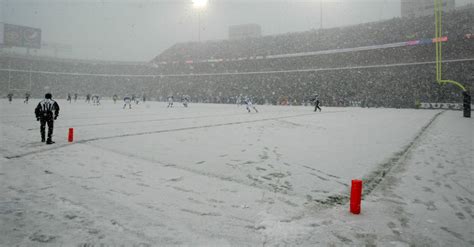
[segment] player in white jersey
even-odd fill
[[[188,107],[189,100],[189,96],[188,95],[184,95],[182,99],[182,102],[184,107]]]
[[[256,110],[254,111],[258,113],[258,111],[251,101],[250,98],[246,98],[244,101],[246,104],[246,108],[250,114],[251,110],[252,109]]]
[[[96,106],[100,105],[100,96],[96,95],[93,95],[92,98],[93,105],[97,105]]]
[[[173,107],[173,103],[174,97],[173,96],[169,96],[168,99],[168,104],[167,108]]]

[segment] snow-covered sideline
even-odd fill
[[[133,109],[122,109],[122,104],[105,101],[99,107],[80,102],[70,104],[60,100],[60,118],[55,123],[55,145],[43,145],[39,140],[39,127],[33,116],[34,104],[1,101],[0,108],[0,245],[77,245],[82,243],[140,245],[237,245],[372,245],[473,245],[473,173],[472,120],[463,118],[458,111],[342,108],[323,108],[323,112],[313,112],[311,107],[281,106],[257,106],[259,113],[247,113],[244,108],[233,105],[192,104],[188,107],[166,108],[166,103],[150,102],[133,105]],[[383,169],[384,173],[380,183],[373,183],[373,191],[363,199],[362,215],[355,216],[348,213],[347,197],[351,179],[361,178],[371,182],[378,181],[372,176]],[[75,132],[75,142],[67,143],[67,129],[73,127]]]

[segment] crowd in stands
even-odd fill
[[[152,62],[141,64],[85,61],[36,57],[0,55],[0,90],[6,94],[11,88],[16,90],[16,97],[22,97],[27,89],[34,97],[41,97],[45,91],[53,91],[56,98],[65,98],[68,93],[77,93],[83,97],[87,94],[97,94],[103,97],[141,95],[146,94],[148,99],[164,100],[171,95],[178,99],[183,95],[189,95],[192,102],[225,103],[235,103],[239,97],[251,97],[257,104],[308,104],[313,94],[318,94],[323,105],[330,106],[347,106],[357,102],[361,106],[411,108],[418,102],[461,102],[461,90],[452,85],[437,85],[435,78],[435,44],[430,44],[345,52],[318,55],[272,58],[263,58],[270,55],[309,52],[373,45],[380,45],[408,40],[434,37],[434,23],[431,16],[411,19],[397,19],[348,27],[296,33],[237,41],[217,41],[200,43],[178,44],[165,51]],[[446,14],[443,31],[449,40],[443,44],[443,77],[460,82],[471,90],[474,78],[474,40],[465,38],[465,33],[474,33],[471,29],[474,21],[472,9]],[[185,62],[190,59],[195,61],[218,58],[249,57],[263,56],[259,59],[226,60],[211,62]],[[167,60],[179,62],[162,63]]]
[[[393,43],[426,38],[435,38],[435,25],[433,16],[425,16],[411,19],[401,18],[394,18],[390,20],[343,27],[302,32],[237,40],[180,43],[171,47],[155,58],[157,62],[187,61],[191,60],[195,61],[211,59],[245,58],[255,56],[264,56],[280,54],[298,53],[337,49]],[[445,13],[443,17],[443,36],[449,36],[451,40],[462,39],[466,31],[472,31],[474,19],[474,12],[472,7],[466,9]]]

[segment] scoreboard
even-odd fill
[[[41,48],[41,29],[4,23],[0,23],[0,46],[9,47],[20,47],[33,48],[37,49]]]

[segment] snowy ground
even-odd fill
[[[282,245],[403,245],[466,246],[474,245],[473,121],[462,117],[462,113],[453,111],[343,108],[323,108],[323,112],[314,113],[310,107],[257,106],[259,113],[247,113],[244,108],[231,105],[191,104],[188,109],[178,105],[171,109],[166,108],[166,103],[146,102],[125,110],[109,101],[104,101],[99,107],[80,102],[70,104],[60,100],[61,112],[55,127],[55,145],[43,145],[39,140],[39,123],[35,121],[33,111],[36,101],[27,105],[18,100],[9,105],[4,99],[0,104],[0,245],[76,245],[85,243],[139,245]],[[348,211],[348,197],[350,180],[362,177],[366,186],[361,215],[351,215]],[[67,143],[67,131],[71,126],[76,130],[74,143]]]

